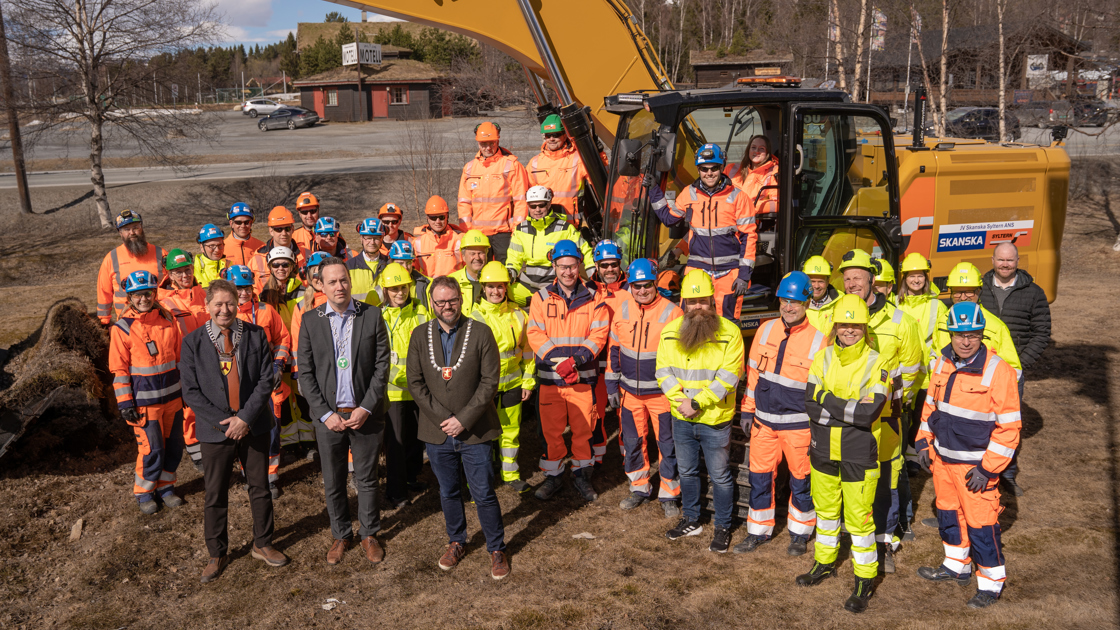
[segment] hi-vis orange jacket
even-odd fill
[[[982,345],[976,355],[963,367],[955,368],[951,347],[945,348],[942,354],[931,361],[927,396],[915,445],[918,452],[930,448],[946,463],[975,464],[989,479],[997,477],[1011,461],[1019,442],[1021,424],[1016,372],[1008,363]]]
[[[579,377],[578,384],[596,385],[598,380],[598,364],[596,357],[607,345],[609,332],[610,312],[602,297],[594,294],[582,280],[573,291],[571,298],[566,298],[557,283],[550,284],[533,296],[530,307],[527,333],[530,346],[536,355],[537,379],[540,384],[564,387],[569,386],[555,370],[557,363],[552,359],[573,357]]]
[[[232,233],[224,239],[225,245],[225,256],[230,265],[243,265],[248,266],[249,262],[257,251],[264,246],[264,242],[252,236],[246,240],[239,239]]]
[[[246,264],[254,274],[255,289],[258,294],[267,283],[271,275],[267,259],[268,254],[275,246],[271,238],[269,241],[263,244],[254,254]],[[293,240],[290,246],[296,258],[292,276],[296,277],[300,271],[304,269],[309,255],[306,248]]]
[[[278,311],[268,304],[254,300],[238,306],[238,318],[262,327],[272,347],[274,363],[278,364],[282,368],[291,362],[292,352],[291,337]]]
[[[749,280],[754,267],[757,241],[756,209],[747,195],[736,188],[725,175],[716,185],[713,193],[704,189],[700,178],[679,194],[674,203],[664,198],[650,204],[665,225],[674,225],[683,220],[690,228],[688,240],[689,254],[688,267],[703,269],[715,276],[723,276],[734,270],[739,270],[738,279]]]
[[[817,352],[825,346],[825,335],[812,326],[806,317],[800,324],[788,329],[779,317],[763,324],[755,336],[749,352],[747,371],[747,391],[741,405],[741,411],[754,413],[756,421],[774,430],[808,429],[810,420],[805,408],[805,395],[810,369]]]
[[[166,403],[181,402],[181,386],[178,366],[183,332],[179,323],[157,307],[142,315],[129,308],[123,313],[110,330],[109,368],[113,375],[114,392],[120,409],[149,406]]]
[[[111,322],[111,316],[114,312],[118,319],[128,307],[128,299],[120,284],[123,279],[133,272],[144,269],[156,276],[157,282],[161,282],[166,274],[162,262],[166,256],[164,249],[151,244],[148,245],[148,250],[143,256],[134,257],[123,244],[110,251],[104,258],[98,273],[97,288],[97,314],[102,324],[107,325]]]
[[[758,215],[778,212],[778,161],[774,157],[755,169],[745,168],[732,177],[733,184],[745,192],[754,204]]]
[[[159,284],[159,303],[175,317],[183,323],[183,331],[186,335],[210,319],[205,306],[205,291],[195,280],[190,288],[184,290],[175,288],[169,277]]]
[[[480,152],[464,166],[458,191],[458,210],[460,226],[463,230],[477,229],[487,236],[497,233],[511,233],[527,215],[526,193],[528,188],[528,176],[525,169],[507,149],[500,148],[493,157],[484,159]]]
[[[570,142],[556,152],[548,150],[546,141],[541,148],[541,153],[531,159],[527,168],[530,186],[542,185],[551,189],[553,193],[552,203],[564,207],[568,221],[578,225],[576,218],[576,208],[577,196],[582,182],[588,178],[587,171],[574,145]]]
[[[448,275],[461,268],[463,264],[459,248],[462,232],[458,227],[449,223],[443,235],[437,235],[427,224],[416,229],[416,234],[413,240],[414,253],[417,270],[429,278],[435,278],[442,275]]]
[[[661,394],[661,389],[655,376],[657,347],[660,341],[662,331],[667,324],[683,316],[683,311],[676,305],[659,294],[651,304],[641,305],[626,291],[619,291],[623,298],[614,310],[610,330],[609,340],[610,344],[608,369],[605,375],[607,394],[618,393],[619,389],[638,396]]]

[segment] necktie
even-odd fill
[[[222,332],[225,353],[230,356],[230,363],[226,377],[230,407],[233,412],[239,411],[240,383],[239,372],[236,358],[233,354],[234,349],[230,337],[231,331],[225,328]]]

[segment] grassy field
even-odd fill
[[[1110,197],[1116,182],[1101,183],[1101,196],[1071,204],[1065,237],[1059,299],[1053,304],[1054,342],[1027,379],[1020,481],[1028,492],[1022,498],[1004,497],[1003,523],[1008,576],[1004,599],[988,611],[971,611],[963,605],[976,588],[926,583],[914,573],[919,566],[939,563],[943,552],[936,530],[915,525],[917,538],[897,555],[898,572],[882,580],[867,612],[858,617],[841,609],[853,583],[846,550],[839,577],[811,590],[795,587],[792,579],[809,568],[811,559],[785,556],[785,533],[750,557],[709,553],[710,527],[700,537],[671,542],[662,536],[671,524],[653,504],[625,514],[616,507],[628,490],[617,449],[609,448],[605,468],[594,478],[601,499],[584,505],[570,488],[549,504],[499,490],[514,573],[500,584],[492,581],[477,518],[468,510],[469,552],[459,568],[444,574],[436,565],[446,540],[438,498],[432,489],[401,510],[383,512],[386,561],[374,569],[354,550],[335,568],[323,562],[331,540],[318,464],[288,459],[281,470],[282,497],[276,503],[276,546],[293,558],[289,566],[274,570],[248,557],[252,526],[244,490],[231,488],[231,566],[217,583],[203,587],[197,579],[207,559],[202,533],[202,478],[186,463],[179,470],[186,506],[144,518],[130,496],[135,449],[126,432],[91,451],[78,440],[51,442],[49,430],[28,437],[26,447],[0,460],[0,602],[0,628],[339,627],[432,628],[723,628],[754,627],[869,628],[1117,628],[1117,404],[1120,400],[1120,336],[1113,315],[1118,303],[1110,286],[1120,274],[1120,255],[1111,251],[1117,228]],[[96,270],[104,253],[119,242],[115,234],[100,232],[84,190],[35,190],[37,208],[53,208],[49,214],[25,219],[14,216],[14,191],[5,191],[0,207],[5,238],[0,244],[0,348],[35,330],[50,303],[74,295],[93,307]],[[330,213],[351,226],[397,184],[378,175],[310,181],[267,181],[120,187],[112,191],[116,207],[143,210],[150,240],[167,247],[191,245],[196,225],[218,219],[232,197],[315,190]],[[534,486],[543,480],[535,465],[541,447],[531,426],[525,428],[520,464]],[[914,478],[918,519],[932,516],[933,489],[928,476]],[[68,540],[79,517],[84,527],[78,542]],[[86,413],[80,400],[64,413]],[[322,609],[329,597],[341,602],[332,610]]]

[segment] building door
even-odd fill
[[[313,109],[320,118],[325,118],[324,109],[324,88],[320,88],[313,91]]]
[[[373,111],[373,118],[388,118],[388,106],[389,94],[386,89],[379,87],[372,87]]]

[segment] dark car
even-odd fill
[[[1116,110],[1107,107],[1103,101],[1086,101],[1075,103],[1074,108],[1075,116],[1078,126],[1093,127],[1103,127],[1116,117]]]
[[[258,128],[262,131],[286,127],[293,130],[299,127],[309,127],[319,122],[319,116],[313,111],[295,107],[285,107],[261,119],[258,123]]]
[[[999,109],[992,107],[961,107],[949,111],[946,116],[946,137],[979,138],[995,142],[999,142]],[[1020,124],[1018,119],[1013,113],[1006,112],[1006,122],[1008,135],[1013,140],[1018,140],[1021,135]]]

